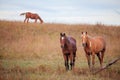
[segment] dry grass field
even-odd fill
[[[107,48],[105,54],[104,61],[104,65],[118,57],[120,57],[120,26],[109,26],[100,24],[92,25],[85,24],[73,25],[61,24],[47,23],[41,24],[37,23],[37,24],[32,23],[26,24],[22,22],[12,21],[5,21],[1,20],[0,23],[0,80],[119,80],[120,78],[120,61],[119,61],[111,66],[105,70],[95,75],[91,74],[89,71],[84,51],[81,44],[81,32],[83,31],[87,31],[89,35],[94,36],[98,36],[96,35],[102,36],[104,37],[107,43]],[[59,41],[59,36],[60,32],[64,32],[68,35],[73,36],[77,41],[77,49],[78,47],[75,66],[75,70],[73,71],[65,71],[64,62],[62,53]],[[95,63],[95,70],[99,69],[100,65],[96,56]]]

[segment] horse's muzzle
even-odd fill
[[[85,47],[88,45],[86,43],[82,43],[82,46]]]
[[[62,46],[61,44],[61,48],[64,48],[63,44]]]

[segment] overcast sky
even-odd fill
[[[34,13],[38,13],[44,21],[44,22],[49,23],[59,23],[78,24],[94,24],[99,23],[111,25],[120,25],[120,0],[9,0],[0,0],[0,20],[13,20],[22,21],[24,20],[24,16],[19,16],[19,14],[23,12],[27,12],[29,11]]]

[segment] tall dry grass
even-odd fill
[[[107,48],[104,59],[104,65],[108,63],[110,61],[120,56],[120,40],[120,26],[109,26],[98,24],[94,25],[82,24],[76,25],[58,24],[50,23],[40,24],[28,23],[30,24],[25,24],[21,22],[4,21],[0,21],[0,79],[11,80],[20,80],[18,79],[27,80],[68,80],[66,79],[73,80],[81,80],[79,79],[86,80],[112,80],[119,79],[120,77],[120,62],[118,62],[114,65],[106,70],[102,72],[97,75],[91,75],[88,69],[88,67],[84,51],[81,45],[81,32],[83,31],[87,31],[89,35],[94,36],[98,36],[96,35],[102,36],[104,37],[107,43]],[[75,67],[75,71],[73,73],[72,71],[66,72],[64,68],[64,62],[60,46],[59,40],[59,36],[60,32],[66,32],[66,34],[74,37],[77,41],[77,49],[78,47],[77,54]],[[96,59],[96,63],[95,65],[98,70],[99,67],[99,63],[97,57]]]

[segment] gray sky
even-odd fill
[[[24,16],[19,16],[19,14],[23,12],[27,12],[29,11],[34,13],[38,13],[45,22],[52,23],[60,23],[77,24],[94,24],[99,23],[111,25],[120,25],[120,0],[22,0],[9,0],[11,1],[5,0],[0,0],[0,19],[3,20],[13,20],[22,21],[24,20]]]

